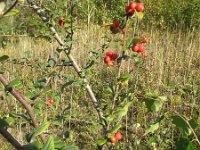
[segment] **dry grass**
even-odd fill
[[[144,65],[145,71],[142,71],[134,65],[134,62],[132,61],[124,65],[124,72],[128,69],[133,69],[133,77],[129,85],[130,90],[137,94],[143,94],[146,92],[158,92],[165,95],[165,94],[170,97],[180,97],[177,93],[169,92],[169,88],[175,88],[177,89],[189,86],[198,91],[199,91],[200,77],[200,32],[197,30],[188,31],[187,33],[178,30],[173,32],[165,31],[161,32],[152,28],[146,31],[150,35],[150,40],[146,47],[148,54],[148,58],[145,60]],[[90,58],[90,51],[95,51],[100,53],[100,57],[92,68],[92,72],[94,76],[90,76],[91,82],[96,81],[106,82],[114,76],[116,71],[116,67],[108,68],[103,64],[103,55],[102,50],[98,49],[108,40],[105,37],[107,31],[97,26],[93,26],[89,28],[85,27],[84,29],[78,30],[75,35],[75,39],[78,39],[78,42],[74,43],[73,51],[72,52],[78,61],[80,65],[85,64]],[[16,59],[23,58],[26,51],[32,51],[33,56],[31,61],[34,63],[47,61],[48,57],[53,55],[54,51],[57,47],[57,43],[49,43],[43,40],[34,41],[28,37],[20,37],[15,44],[14,40],[6,49],[0,49],[0,55],[9,55],[11,59]],[[25,67],[16,65],[6,64],[8,70],[14,71],[17,74],[23,79],[34,73]],[[200,95],[196,95],[193,99],[189,95],[185,97],[181,97],[184,104],[189,104],[190,110],[187,115],[191,114],[194,108],[198,110],[199,106]],[[110,46],[114,51],[119,52],[122,47],[119,43],[111,43]],[[78,102],[79,96],[75,95],[74,107],[80,105]],[[72,91],[67,92],[75,94],[73,88],[71,88]],[[66,74],[69,71],[65,70]],[[114,39],[116,37],[110,37]],[[81,96],[85,97],[87,96],[83,95]]]

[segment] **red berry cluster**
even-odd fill
[[[112,25],[110,27],[110,31],[114,34],[119,33],[121,30],[124,34],[125,31],[123,30],[125,30],[123,26],[120,24],[119,20],[113,20]]]
[[[140,41],[141,42],[135,43],[133,43],[132,48],[132,50],[133,52],[142,53],[143,58],[146,58],[147,56],[147,54],[144,49],[144,44],[148,42],[148,41],[147,37],[143,37]]]
[[[122,134],[120,132],[116,132],[114,136],[109,138],[109,141],[114,144],[115,143],[120,140],[122,139]]]
[[[104,58],[104,63],[108,65],[108,66],[112,66],[113,65],[115,60],[118,58],[118,54],[112,52],[112,51],[108,51],[110,52],[107,52],[105,57]]]
[[[64,18],[62,17],[58,19],[58,25],[60,26],[64,26],[65,22],[64,23]]]
[[[49,98],[47,101],[48,105],[50,105],[55,101],[51,98]]]
[[[137,3],[134,1],[133,1],[126,7],[125,11],[126,10],[127,17],[128,16],[132,16],[136,10],[138,12],[143,12],[144,8],[144,4],[142,3]]]

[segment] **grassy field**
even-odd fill
[[[149,122],[152,122],[159,114],[153,114],[147,113],[142,100],[145,94],[149,92],[167,96],[171,104],[175,110],[189,118],[194,115],[199,113],[200,103],[200,32],[196,29],[192,29],[187,32],[183,32],[177,29],[173,31],[159,31],[153,28],[149,28],[143,33],[148,35],[150,40],[145,48],[148,53],[148,57],[141,65],[137,66],[133,61],[129,61],[123,64],[122,72],[124,72],[132,70],[132,77],[128,84],[126,89],[134,94],[135,98],[127,116],[123,122],[122,132],[124,136],[119,149],[153,149],[154,145],[159,150],[175,149],[175,141],[179,136],[178,132],[171,123],[165,122],[153,136],[141,137],[141,135],[147,127]],[[54,52],[57,47],[55,42],[49,43],[43,39],[35,41],[28,37],[20,37],[16,40],[11,37],[11,43],[4,49],[0,49],[0,55],[10,55],[9,61],[0,65],[7,70],[5,74],[9,79],[20,78],[24,85],[18,88],[24,95],[28,95],[28,92],[39,94],[34,100],[28,100],[35,108],[35,113],[38,117],[39,121],[47,121],[51,119],[55,121],[54,128],[52,127],[51,132],[58,136],[68,130],[69,135],[67,142],[74,142],[82,149],[94,149],[97,139],[101,138],[99,134],[100,130],[95,110],[92,105],[83,86],[80,86],[80,81],[71,67],[62,67],[58,66],[54,67],[32,67],[31,65],[46,64],[49,57],[55,57]],[[111,101],[107,95],[105,85],[111,81],[116,76],[117,70],[116,66],[108,67],[103,63],[103,57],[104,53],[101,48],[103,44],[107,43],[109,37],[112,41],[119,39],[113,36],[106,37],[108,31],[98,26],[92,26],[89,28],[85,27],[77,30],[74,37],[78,41],[74,43],[72,53],[78,61],[79,65],[83,67],[93,56],[91,51],[99,53],[96,64],[86,71],[87,76],[98,98],[110,104]],[[22,113],[24,112],[19,103],[10,96],[0,91],[6,101],[0,101],[0,111],[2,115],[9,113]],[[62,84],[72,80],[77,80],[77,82],[66,88],[61,95],[61,100],[56,100],[55,106],[47,107],[45,104],[47,98],[54,92],[59,91]],[[22,118],[19,118],[17,124],[11,130],[19,141],[23,143],[24,132],[31,131],[30,127],[26,126]],[[111,42],[109,47],[106,51],[111,49],[116,52],[120,52],[123,47],[119,44]],[[32,88],[34,83],[45,78],[44,88]],[[195,132],[200,138],[200,128],[198,127]],[[4,140],[0,137],[0,143],[7,145]],[[64,113],[65,118],[59,120]],[[5,146],[4,150],[10,149]],[[55,75],[57,71],[60,75]],[[141,125],[136,128],[137,124]],[[61,126],[57,124],[61,122]],[[56,131],[56,128],[61,130]]]

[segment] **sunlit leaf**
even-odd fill
[[[22,84],[21,81],[22,80],[16,79],[12,80],[6,87],[6,91],[9,91],[13,88],[15,88],[21,85]]]
[[[154,133],[159,127],[159,122],[158,122],[155,124],[150,125],[150,127],[146,130],[144,135],[146,135],[150,133]]]
[[[19,10],[15,9],[13,9],[4,16],[13,16],[19,13]]]
[[[41,134],[49,127],[50,123],[51,122],[47,122],[42,124],[38,127],[30,134],[29,135],[28,137],[30,137],[26,140],[29,142],[36,137]]]
[[[49,136],[48,140],[47,141],[44,145],[43,149],[41,150],[54,150],[54,140],[53,136]]]
[[[97,144],[101,146],[105,144],[107,141],[107,139],[99,139],[97,142]]]

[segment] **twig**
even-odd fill
[[[168,106],[168,108],[182,119],[183,119],[185,123],[186,123],[192,132],[199,146],[200,146],[200,140],[199,140],[197,135],[192,127],[186,118],[185,118],[175,110],[172,108]]]
[[[0,128],[0,132],[5,139],[10,143],[18,150],[24,150],[24,149],[20,143],[5,129],[4,128]]]
[[[33,112],[32,108],[27,102],[25,98],[20,92],[13,88],[9,91],[21,104],[22,104],[27,111],[32,121],[34,127],[37,127],[38,126],[38,122]],[[8,86],[9,83],[5,77],[1,74],[0,75],[0,81],[4,86],[4,87]],[[40,135],[40,137],[43,143],[45,142],[45,139],[43,135]]]
[[[96,110],[97,110],[98,116],[100,119],[105,120],[103,114],[103,112],[101,111],[99,103],[94,94],[92,90],[90,85],[89,85],[87,80],[85,80],[87,79],[82,77],[82,71],[75,60],[73,56],[71,55],[69,50],[64,50],[64,51],[68,58],[72,63],[72,65],[75,70],[79,76],[79,77],[83,78],[83,80],[86,84],[86,89],[91,99]],[[54,37],[60,46],[64,46],[64,43],[58,34],[55,29],[49,21],[49,19],[46,15],[44,10],[36,5],[32,3],[28,1],[28,3],[30,3],[31,7],[36,12],[43,21],[45,23],[46,23],[52,33],[53,33]]]
[[[13,4],[14,5],[10,5],[12,6],[2,14],[0,14],[0,19],[8,13],[16,6],[19,1],[20,0],[16,0]]]

